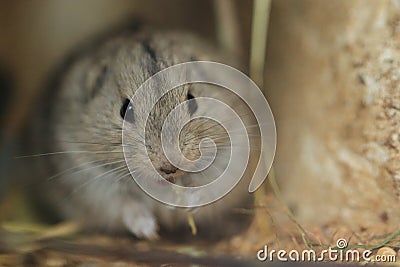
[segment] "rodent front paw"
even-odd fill
[[[158,228],[158,225],[155,218],[150,212],[138,211],[137,207],[131,208],[129,206],[124,209],[123,214],[123,222],[129,231],[133,233],[136,237],[146,239],[153,240],[159,237],[157,232]]]

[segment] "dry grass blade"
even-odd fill
[[[253,10],[252,31],[251,40],[250,63],[250,76],[263,91],[264,77],[264,68],[266,51],[267,33],[268,33],[269,17],[271,2],[270,0],[255,0]],[[265,234],[268,234],[270,228],[263,222],[267,221],[267,215],[262,213],[258,212],[255,219],[257,223],[257,227],[259,231]],[[262,203],[262,199],[266,196],[265,195],[264,187],[260,187],[255,194],[255,199],[256,205]],[[265,89],[264,92],[265,95]]]
[[[271,4],[271,0],[255,0],[254,3],[253,13],[252,28],[251,40],[250,63],[250,76],[256,83],[260,88],[263,88],[264,78],[264,70],[266,50],[267,39],[269,19],[270,10]]]
[[[225,52],[229,55],[233,55],[241,57],[243,49],[241,45],[239,25],[238,22],[239,22],[236,15],[235,2],[231,0],[214,0],[214,5],[216,22],[217,38],[220,45]]]

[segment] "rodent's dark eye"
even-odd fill
[[[195,100],[195,98],[189,91],[187,95],[187,100],[190,100],[192,101],[187,102],[189,103],[188,104],[189,108],[189,112],[192,116],[196,111],[198,107],[197,104],[197,102]],[[192,100],[191,99],[194,99]]]
[[[120,116],[121,114],[122,119],[124,119],[130,122],[133,122],[134,119],[133,114],[133,108],[131,104],[130,106],[130,101],[129,99],[125,99],[122,104],[120,111]]]

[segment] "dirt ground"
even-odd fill
[[[55,226],[27,223],[3,223],[1,228],[0,257],[0,266],[153,266],[187,266],[191,264],[198,264],[204,266],[265,266],[265,263],[257,261],[257,252],[267,246],[269,251],[273,250],[300,251],[314,249],[317,254],[328,247],[335,248],[339,239],[345,239],[349,247],[360,244],[363,248],[356,248],[361,252],[367,249],[371,250],[371,261],[377,254],[382,255],[382,248],[394,253],[399,246],[400,232],[395,233],[390,237],[392,229],[385,222],[387,218],[381,217],[382,223],[361,228],[352,228],[334,220],[323,225],[317,224],[299,225],[297,221],[292,221],[285,211],[286,207],[271,193],[268,193],[261,200],[255,209],[240,212],[256,213],[254,219],[247,231],[217,242],[199,241],[180,243],[163,239],[156,241],[140,241],[128,236],[115,236],[79,233],[75,224],[66,222]],[[23,203],[18,198],[14,198],[15,203],[10,203],[8,208],[18,206],[23,207]],[[342,263],[368,263],[362,259],[358,261],[342,261]],[[4,204],[0,210],[4,212],[8,209]],[[329,262],[327,254],[323,261]],[[268,266],[273,266],[274,262],[270,262]],[[400,256],[398,251],[396,257]],[[338,260],[333,263],[341,262]]]

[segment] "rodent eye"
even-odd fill
[[[134,117],[133,116],[133,108],[131,104],[129,99],[125,99],[122,104],[120,111],[120,113],[121,117],[129,122],[133,122]]]
[[[195,100],[195,98],[189,91],[187,95],[187,100],[192,100],[188,102],[189,112],[192,116],[196,111],[198,107],[197,104],[197,102]]]

